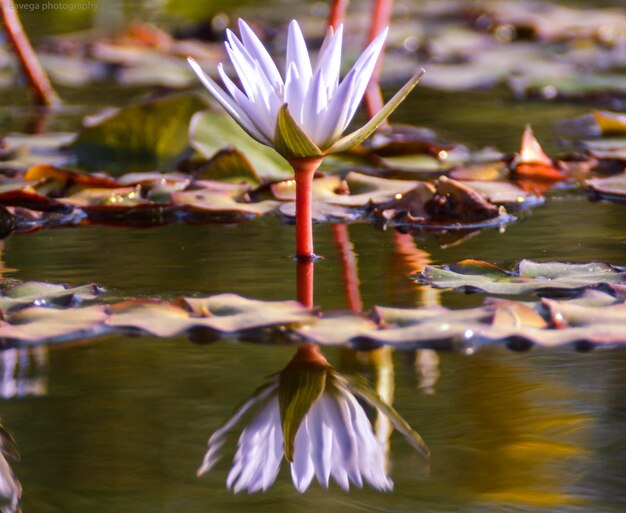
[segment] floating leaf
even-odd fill
[[[618,175],[605,178],[593,178],[585,181],[585,185],[596,195],[600,196],[601,198],[620,201],[626,201],[626,172],[623,172]]]
[[[314,318],[309,310],[296,301],[262,301],[250,299],[233,294],[221,294],[205,298],[184,298],[179,301],[187,307],[196,315],[208,315],[207,322],[216,329],[225,332],[235,332],[279,324],[297,324],[312,321]]]
[[[171,195],[171,200],[174,205],[183,206],[192,219],[196,219],[204,214],[214,214],[217,221],[218,216],[223,216],[225,221],[233,221],[246,219],[263,215],[276,209],[280,204],[280,202],[268,200],[253,203],[251,202],[238,202],[232,196],[219,192],[215,192],[208,190],[199,189],[180,192],[176,192]]]
[[[357,221],[363,217],[363,213],[356,209],[338,205],[331,204],[323,202],[314,201],[312,204],[312,221],[316,223],[350,221]],[[296,213],[295,202],[291,202],[283,204],[279,207],[278,211],[281,215],[290,220],[295,220]]]
[[[388,200],[398,194],[402,194],[412,189],[417,182],[402,180],[383,179],[354,172],[349,172],[344,181],[336,176],[328,176],[314,179],[312,189],[312,196],[314,201],[323,202],[344,206],[359,207]],[[281,200],[295,200],[295,180],[289,180],[280,182],[271,185],[271,190],[274,197]]]
[[[205,157],[211,158],[219,151],[227,147],[234,148],[244,155],[253,168],[256,175],[268,181],[283,179],[293,175],[293,171],[288,162],[272,149],[259,143],[246,134],[242,128],[228,116],[223,113],[217,113],[213,111],[203,111],[193,116],[189,128],[189,138],[192,146]]]
[[[8,320],[9,324],[0,324],[0,338],[7,340],[25,343],[48,343],[70,341],[84,336],[95,337],[107,332],[104,322],[108,316],[105,306],[95,305],[87,307],[74,309],[64,309],[60,310],[48,308],[34,307],[27,308],[9,316]]]
[[[427,266],[425,270],[416,277],[421,282],[439,288],[449,288],[465,291],[480,291],[492,294],[517,295],[535,293],[542,295],[572,295],[583,289],[609,283],[622,283],[626,281],[626,271],[622,268],[612,266],[602,262],[595,262],[584,264],[557,262],[541,263],[523,259],[513,272],[494,275],[477,272],[475,262],[468,265],[461,262],[452,266]]]
[[[177,305],[167,302],[152,300],[133,300],[111,305],[111,315],[106,322],[108,326],[127,329],[132,328],[160,337],[171,337],[182,334],[194,327],[202,324],[202,320],[192,319],[188,311]]]
[[[529,192],[508,182],[503,182],[495,181],[491,182],[483,181],[463,181],[462,183],[479,193],[484,199],[491,203],[505,206],[512,209],[519,208],[530,208],[544,203],[544,198],[532,192]]]
[[[44,306],[52,305],[59,306],[74,306],[84,301],[93,299],[103,292],[101,288],[94,284],[85,285],[77,287],[68,287],[64,285],[41,282],[20,282],[8,281],[3,284],[1,288],[0,303],[0,309],[5,312],[15,309],[31,305]]]
[[[294,333],[299,337],[309,342],[325,345],[342,345],[354,339],[365,336],[371,332],[378,329],[377,324],[370,319],[355,313],[353,314],[347,314],[329,315],[294,330]]]

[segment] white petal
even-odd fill
[[[253,396],[237,409],[231,418],[217,430],[213,434],[210,438],[208,444],[208,450],[202,464],[198,470],[198,475],[204,474],[210,470],[219,458],[219,450],[223,444],[227,433],[253,405],[268,398],[278,388],[278,383],[275,382],[257,391]]]
[[[376,65],[379,56],[382,50],[388,31],[388,26],[370,43],[354,65],[352,69],[356,70],[357,76],[357,83],[352,97],[350,101],[350,109],[347,116],[346,125],[351,121],[361,101]]]
[[[286,63],[287,70],[292,62],[294,62],[306,89],[312,77],[312,70],[309,56],[305,41],[297,21],[293,20],[289,25],[287,46]]]
[[[254,61],[250,58],[245,49],[232,33],[230,33],[232,41],[238,44],[242,51],[238,50],[236,44],[225,43],[225,47],[234,68],[246,94],[251,101],[255,104],[259,102],[259,90],[254,69]]]
[[[225,72],[221,62],[218,66],[218,72],[224,84],[241,109],[250,121],[250,131],[255,138],[265,144],[270,145],[274,135],[275,128],[275,124],[268,121],[269,117],[258,111],[258,109],[249,99],[230,79]]]
[[[284,452],[282,427],[279,422],[275,424],[268,435],[268,447],[267,458],[263,472],[263,480],[262,487],[263,491],[267,490],[272,484],[274,482],[279,471]]]
[[[282,95],[284,84],[276,65],[260,40],[243,19],[239,19],[239,27],[242,41],[252,58],[258,62],[265,75],[278,94]]]
[[[319,120],[318,115],[326,110],[327,100],[325,89],[326,87],[323,75],[320,71],[314,77],[310,84],[305,100],[302,117],[302,127],[312,140],[317,143],[315,135]]]
[[[314,469],[310,451],[311,450],[309,434],[306,428],[306,422],[303,422],[300,426],[296,435],[294,447],[294,456],[291,468],[292,480],[297,490],[301,493],[305,492],[309,486],[314,476]]]
[[[303,83],[300,79],[300,76],[295,63],[291,63],[287,71],[285,86],[284,102],[288,104],[289,111],[296,121],[302,126],[302,117],[304,101],[306,91]]]
[[[350,100],[353,94],[356,83],[356,72],[352,69],[341,83],[326,109],[319,119],[316,134],[318,145],[321,149],[325,149],[338,139],[345,129],[348,123],[346,122],[351,103]]]
[[[244,89],[250,98],[256,97],[257,83],[257,76],[253,73],[254,69],[255,61],[246,48],[232,31],[227,29],[226,32],[227,41],[225,47]]]
[[[337,88],[339,81],[341,65],[341,55],[343,31],[343,24],[338,27],[338,29],[330,39],[327,46],[321,50],[316,67],[316,73],[319,69],[322,73],[327,87],[327,98],[329,99],[333,95]]]
[[[245,428],[240,437],[233,470],[237,469],[238,476],[236,483],[230,473],[226,484],[232,487],[236,494],[246,488],[250,494],[263,488],[264,476],[264,470],[270,449],[270,432],[280,425],[280,412],[277,398],[273,397],[259,410],[251,423]]]
[[[362,407],[353,395],[347,392],[346,396],[351,406],[351,413],[352,423],[357,437],[359,461],[359,465],[362,476],[375,488],[382,490],[392,490],[393,484],[386,474],[386,460],[383,448],[375,435],[370,421]]]
[[[267,145],[267,142],[258,138],[258,132],[249,117],[235,101],[215,82],[207,75],[203,71],[200,66],[193,58],[189,57],[188,62],[202,83],[205,87],[236,122],[247,132],[254,138]]]
[[[323,57],[327,51],[330,44],[334,37],[335,32],[332,26],[328,27],[322,43],[318,52],[318,55],[314,66],[312,72],[315,73],[318,71]]]
[[[282,97],[279,97],[274,89],[262,72],[258,63],[255,63],[255,69],[258,79],[257,84],[259,88],[259,92],[264,103],[265,108],[269,114],[270,118],[275,126],[278,113],[283,104]]]
[[[312,458],[316,477],[322,486],[328,489],[330,474],[330,470],[332,443],[332,432],[327,422],[324,421],[323,407],[320,403],[325,399],[323,395],[313,406],[306,418],[307,428],[310,434]]]
[[[358,485],[361,481],[358,469],[358,456],[356,452],[356,436],[353,429],[348,406],[344,398],[340,396],[329,396],[329,401],[325,404],[326,408],[326,412],[333,431],[333,459],[332,463],[333,471],[333,476],[335,476],[335,468],[341,467],[342,471],[346,472],[351,481]]]

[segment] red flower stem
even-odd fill
[[[332,227],[334,241],[339,253],[342,268],[344,291],[348,306],[352,311],[359,312],[363,311],[363,306],[359,288],[359,280],[356,261],[356,255],[349,235],[348,226],[344,224],[334,224]]]
[[[51,106],[59,104],[60,100],[52,86],[45,71],[42,67],[24,30],[19,17],[15,3],[11,0],[2,0],[0,3],[0,12],[4,28],[9,39],[13,45],[19,61],[32,89],[34,93],[36,102],[40,105]]]
[[[331,0],[331,3],[328,20],[328,27],[335,29],[344,21],[346,12],[350,0]]]
[[[322,157],[312,157],[310,158],[294,158],[289,161],[295,172],[296,190],[296,259],[302,262],[313,261],[315,257],[313,250],[312,217],[312,185],[315,172],[321,163]]]
[[[377,63],[372,75],[365,93],[365,106],[367,114],[370,119],[385,106],[379,84],[381,63],[384,49],[379,56]],[[393,2],[393,0],[374,0],[375,4],[368,36],[368,44],[386,27],[390,25]],[[387,121],[385,120],[381,126],[387,126]]]
[[[297,301],[305,307],[308,308],[313,308],[314,275],[314,262],[310,260],[308,261],[301,261],[297,262]]]

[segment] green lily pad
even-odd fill
[[[94,284],[85,285],[77,287],[68,287],[64,285],[41,282],[19,282],[7,281],[0,288],[0,309],[5,312],[32,305],[43,306],[76,306],[84,301],[94,299],[104,291],[101,288]]]
[[[426,266],[425,270],[415,278],[422,283],[431,285],[437,288],[449,288],[469,292],[482,292],[499,295],[518,295],[534,293],[542,295],[572,295],[584,289],[610,283],[622,283],[626,281],[626,270],[603,262],[581,263],[552,262],[544,263],[527,260],[522,260],[514,271],[506,272],[484,263],[484,267],[477,268],[475,261],[439,266]]]
[[[96,124],[83,128],[75,142],[68,147],[77,157],[81,167],[91,170],[105,169],[114,176],[133,170],[152,170],[156,168],[171,167],[185,155],[190,153],[188,138],[188,129],[191,118],[198,111],[207,107],[198,97],[190,95],[177,95],[125,108]]]
[[[293,175],[293,171],[289,163],[274,150],[257,142],[253,139],[226,114],[213,111],[203,111],[194,115],[189,126],[189,137],[192,147],[207,158],[212,158],[218,152],[228,147],[234,148],[243,155],[251,165],[255,173],[264,180],[270,181],[283,179]]]

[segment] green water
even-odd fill
[[[366,489],[343,493],[335,484],[327,492],[314,483],[304,496],[295,492],[285,465],[268,493],[234,495],[224,487],[237,436],[231,436],[220,465],[206,477],[195,477],[209,436],[268,375],[280,370],[293,355],[291,347],[245,344],[229,341],[199,346],[187,340],[112,337],[42,350],[38,368],[32,359],[21,369],[38,387],[38,392],[0,400],[0,412],[4,425],[15,437],[22,459],[12,466],[23,487],[23,512],[101,513],[242,511],[433,512],[623,512],[626,502],[626,355],[619,351],[535,350],[519,354],[503,348],[486,349],[472,355],[442,352],[435,367],[432,352],[384,352],[395,389],[394,406],[428,443],[432,453],[428,469],[397,433],[391,437],[390,462],[395,491],[385,494]],[[166,298],[232,292],[259,299],[287,299],[295,297],[293,246],[294,228],[270,217],[236,226],[179,224],[146,229],[98,226],[42,231],[5,239],[2,257],[9,276],[24,280],[99,284],[107,288],[107,302],[136,297]],[[522,258],[584,261],[599,259],[626,266],[624,205],[588,201],[585,196],[556,194],[502,231],[486,230],[457,245],[446,245],[433,236],[415,237],[415,247],[437,264],[475,257],[507,267]],[[516,102],[504,91],[454,95],[423,90],[413,96],[396,118],[438,130],[447,138],[476,147],[494,143],[505,152],[516,149],[523,125],[530,120],[549,153],[559,152],[553,122],[589,110],[589,106]],[[396,245],[393,231],[381,231],[368,224],[349,225],[364,308],[379,305],[414,307],[439,302],[452,308],[478,304],[484,297],[431,291],[406,278],[414,268]],[[315,267],[315,303],[325,310],[348,308],[342,267],[330,224],[315,229],[316,251],[325,257]],[[49,128],[74,130],[82,113],[106,104],[127,102],[132,92],[101,96],[107,85],[69,94],[77,108],[63,111],[50,118]],[[11,104],[18,93],[7,92],[2,101],[2,130],[23,130],[34,111]],[[330,349],[327,357],[341,371],[348,371],[354,355],[347,350]],[[375,383],[375,369],[365,366],[361,369]],[[42,21],[34,15],[29,22],[35,26]]]

